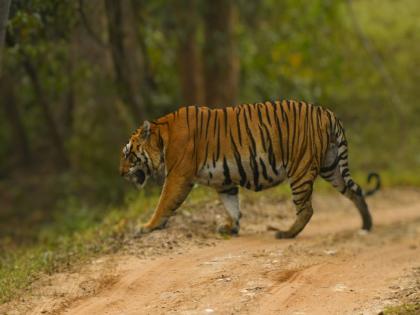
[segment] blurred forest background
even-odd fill
[[[118,168],[120,150],[133,130],[145,119],[157,118],[184,105],[220,106],[280,99],[298,99],[330,107],[343,121],[349,138],[351,169],[365,173],[371,170],[381,171],[387,184],[420,184],[420,105],[420,2],[416,0],[264,0],[260,1],[198,0],[152,0],[12,0],[10,6],[1,61],[0,98],[0,249],[40,240],[39,231],[48,224],[67,222],[60,229],[72,229],[78,217],[90,217],[94,221],[101,220],[110,206],[122,206],[134,189],[119,177]]]

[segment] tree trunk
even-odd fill
[[[27,134],[23,124],[19,110],[16,103],[15,93],[14,86],[11,79],[4,76],[0,77],[1,97],[5,116],[12,130],[13,147],[17,152],[22,166],[27,167],[32,164],[32,156],[30,148]]]
[[[119,96],[125,104],[130,109],[135,121],[144,119],[142,101],[140,97],[135,91],[131,78],[131,73],[129,64],[127,58],[128,58],[124,44],[124,39],[123,22],[121,2],[114,0],[105,0],[105,7],[108,23],[108,35],[115,75],[115,82]]]
[[[11,0],[0,0],[0,76],[1,78],[2,68],[2,53],[4,42],[5,35],[6,31],[6,26],[8,19]]]
[[[64,114],[63,112],[64,130],[65,138],[67,139],[71,136],[73,132],[74,122],[75,100],[75,96],[74,79],[72,71],[73,65],[73,59],[71,55],[67,65],[67,69],[68,80],[69,80],[64,102]]]
[[[16,102],[14,86],[11,80],[3,75],[2,70],[2,54],[6,31],[6,26],[8,19],[11,0],[0,0],[0,86],[2,91],[1,95],[1,99],[5,115],[13,131],[12,132],[14,140],[14,146],[17,150],[23,166],[29,166],[32,161],[32,157],[28,139]]]
[[[61,138],[57,127],[50,109],[47,98],[40,83],[38,75],[35,68],[30,61],[26,56],[22,56],[24,68],[28,75],[31,81],[38,102],[42,109],[47,129],[51,137],[51,141],[54,148],[56,152],[58,159],[58,164],[63,167],[69,167],[69,161],[64,148],[64,144]]]
[[[205,65],[206,104],[213,107],[221,107],[234,104],[236,100],[238,87],[239,73],[239,62],[236,53],[233,28],[236,17],[236,11],[233,1],[229,0],[214,0],[206,2],[206,6],[204,14],[205,26],[205,43],[204,47]]]
[[[177,59],[179,70],[178,72],[181,85],[183,101],[185,105],[199,105],[205,103],[204,94],[204,82],[202,64],[202,55],[197,43],[197,31],[199,23],[197,13],[197,1],[178,0],[174,2],[175,6],[174,10],[176,15],[177,25],[176,29],[178,41],[177,54]]]
[[[152,100],[152,95],[157,92],[158,88],[152,69],[149,56],[147,49],[145,38],[145,31],[146,23],[145,18],[143,13],[145,4],[145,0],[131,0],[131,8],[133,13],[132,15],[134,28],[142,59],[142,68],[141,70],[142,74],[141,83],[141,89],[143,98],[146,104],[151,104]],[[144,107],[144,112],[147,113],[147,107]]]

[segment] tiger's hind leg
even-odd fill
[[[233,188],[219,192],[219,196],[226,210],[227,214],[226,223],[218,227],[218,232],[222,234],[230,234],[235,235],[239,233],[240,225],[239,223],[241,216],[239,205],[238,194],[238,187],[233,187]]]
[[[291,227],[286,231],[277,231],[275,235],[277,239],[293,238],[299,234],[304,228],[310,220],[313,214],[313,211],[311,199],[313,188],[313,184],[315,176],[309,174],[309,175],[299,179],[295,180],[291,179],[291,184],[293,199],[296,209],[296,217],[295,221]]]
[[[372,228],[372,219],[366,202],[361,189],[360,186],[352,181],[351,187],[347,186],[343,177],[340,171],[337,161],[336,161],[328,167],[328,166],[321,169],[321,177],[331,183],[333,187],[337,189],[341,193],[345,196],[352,201],[357,208],[361,216],[363,224],[362,225],[362,229],[368,231]]]

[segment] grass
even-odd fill
[[[404,304],[397,306],[386,307],[383,312],[379,313],[382,315],[416,315],[420,314],[420,303],[416,303],[412,304]]]
[[[4,303],[15,296],[43,274],[50,274],[71,268],[98,255],[117,251],[121,246],[125,238],[129,237],[132,230],[152,212],[158,201],[159,191],[155,189],[150,191],[133,192],[126,198],[125,205],[118,207],[109,207],[105,210],[85,206],[76,200],[67,200],[65,208],[55,214],[52,221],[39,229],[36,240],[26,245],[14,245],[0,239],[0,303]],[[261,198],[272,200],[284,200],[290,197],[290,188],[286,185],[280,185],[272,189],[258,193],[241,191],[241,202],[257,202]],[[420,180],[415,172],[394,173],[388,172],[381,172],[384,187],[401,186],[420,186]],[[198,187],[192,191],[183,207],[187,212],[201,203],[215,200],[217,196],[214,190],[202,187]],[[334,189],[323,180],[317,180],[314,191],[323,192],[330,192]],[[367,186],[365,181],[366,174],[356,173],[354,177],[363,187]]]
[[[40,229],[38,239],[31,245],[16,246],[0,243],[0,291],[0,304],[8,301],[20,290],[26,287],[43,273],[49,274],[71,268],[76,263],[84,261],[97,255],[117,251],[125,237],[146,214],[152,210],[157,201],[158,193],[153,191],[147,197],[143,191],[135,197],[131,195],[128,199],[125,207],[107,209],[105,216],[101,217],[95,214],[105,211],[77,205],[71,202],[69,207],[61,213],[56,215],[53,222]]]

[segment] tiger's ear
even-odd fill
[[[151,132],[151,126],[150,122],[146,120],[146,122],[145,120],[142,127],[141,136],[142,138],[147,140],[150,136]]]

